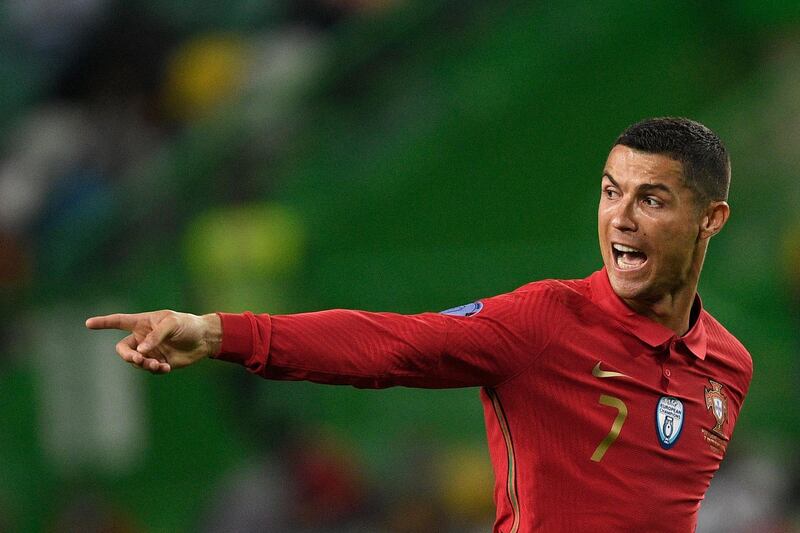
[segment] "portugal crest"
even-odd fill
[[[728,420],[728,401],[727,397],[723,391],[723,385],[709,378],[710,388],[704,388],[706,409],[711,411],[716,421],[716,425],[711,430],[714,434],[727,440],[728,436],[723,433],[723,426]]]
[[[684,419],[684,407],[682,402],[678,399],[673,397],[664,396],[659,399],[656,409],[656,429],[660,445],[665,449],[670,449],[677,442],[682,430]]]

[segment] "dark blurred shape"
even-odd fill
[[[319,428],[293,431],[278,423],[270,432],[283,441],[271,443],[276,447],[265,450],[261,455],[244,462],[226,474],[217,490],[213,492],[200,525],[201,530],[209,533],[227,531],[247,532],[274,531],[328,532],[343,531],[359,531],[372,514],[365,476],[361,466],[355,459],[356,453],[352,447],[344,445],[342,440]]]
[[[3,7],[12,31],[17,39],[37,52],[49,57],[53,63],[67,61],[75,52],[80,43],[102,18],[112,1],[108,0],[6,0]]]
[[[163,77],[166,58],[178,41],[177,35],[169,30],[161,21],[150,16],[146,11],[133,9],[129,2],[117,2],[112,16],[104,17],[79,43],[76,50],[60,64],[60,75],[55,86],[55,97],[74,101],[89,102],[113,101],[119,104],[125,101],[143,99],[150,114],[155,111],[154,98]]]
[[[365,493],[366,487],[364,476],[359,463],[356,459],[356,450],[345,444],[327,431],[310,431],[302,438],[297,440],[287,449],[291,474],[295,485],[295,501],[293,507],[293,512],[296,522],[301,528],[318,529],[341,526],[357,517],[367,499]]]
[[[385,530],[389,533],[419,533],[435,531],[440,532],[447,531],[447,518],[442,508],[436,500],[417,494],[419,495],[395,496],[388,504],[387,516],[385,520]]]
[[[31,260],[28,252],[17,239],[0,228],[0,291],[6,290],[14,288],[19,288],[29,280],[31,276]]]
[[[288,14],[288,18],[310,26],[322,29],[327,29],[343,19],[352,9],[348,2],[336,0],[300,0],[290,3]]]
[[[146,531],[136,525],[130,514],[107,500],[99,492],[92,490],[84,491],[80,490],[73,493],[67,494],[64,503],[58,510],[52,521],[46,529],[47,533],[136,533]]]
[[[104,225],[113,215],[113,201],[106,177],[92,168],[77,168],[61,177],[54,183],[41,212],[36,231],[38,245],[37,254],[38,267],[50,275],[62,277],[79,275],[87,257],[94,257],[104,236]]]
[[[23,302],[24,289],[28,289],[33,276],[31,252],[24,245],[20,238],[11,234],[0,227],[0,316],[9,317],[13,316]],[[7,346],[12,341],[11,333],[15,328],[15,323],[11,320],[5,320],[0,323],[0,346]],[[9,357],[9,351],[3,349],[0,353],[0,364],[5,363]]]

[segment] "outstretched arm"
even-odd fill
[[[135,314],[118,314],[87,319],[87,327],[94,329],[114,328],[132,332],[116,345],[119,356],[136,367],[159,374],[183,367],[209,356],[239,364],[268,379],[301,380],[375,388],[394,386],[429,387],[436,388],[496,385],[532,363],[547,343],[553,331],[560,326],[557,300],[546,285],[532,286],[481,301],[481,310],[471,316],[455,316],[433,313],[410,315],[344,310],[334,310],[290,315],[216,314],[199,316],[169,311]]]
[[[172,369],[185,367],[218,352],[221,344],[222,330],[219,315],[213,314],[200,316],[166,310],[134,314],[116,314],[93,317],[86,320],[86,327],[90,329],[120,329],[131,333],[116,344],[116,351],[120,357],[134,366],[158,374],[168,373]]]

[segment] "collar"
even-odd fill
[[[605,267],[589,276],[591,299],[598,307],[607,312],[623,325],[628,331],[652,347],[664,347],[677,344],[686,346],[689,352],[701,360],[705,358],[707,350],[707,337],[703,317],[704,312],[700,298],[696,293],[691,315],[696,317],[693,325],[684,336],[679,337],[670,329],[634,311],[615,293],[608,278]]]

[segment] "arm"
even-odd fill
[[[108,327],[133,326],[134,334],[122,340],[116,349],[123,359],[139,367],[160,373],[184,366],[207,356],[241,364],[254,373],[270,379],[301,380],[375,388],[397,385],[437,388],[467,386],[492,386],[514,375],[531,364],[545,346],[556,323],[557,299],[545,288],[539,286],[483,300],[483,311],[471,317],[426,313],[415,315],[338,310],[290,315],[219,314],[200,317],[170,312],[158,322],[151,312],[140,315],[114,315],[89,319],[88,327]]]
[[[488,385],[511,373],[525,358],[516,356],[524,342],[509,331],[495,321],[428,313],[407,315],[346,310],[330,310],[296,315],[235,315],[221,314],[225,335],[218,358],[243,365],[251,371],[267,379],[304,380],[330,384],[344,384],[367,388],[382,388],[396,385],[435,388]]]

